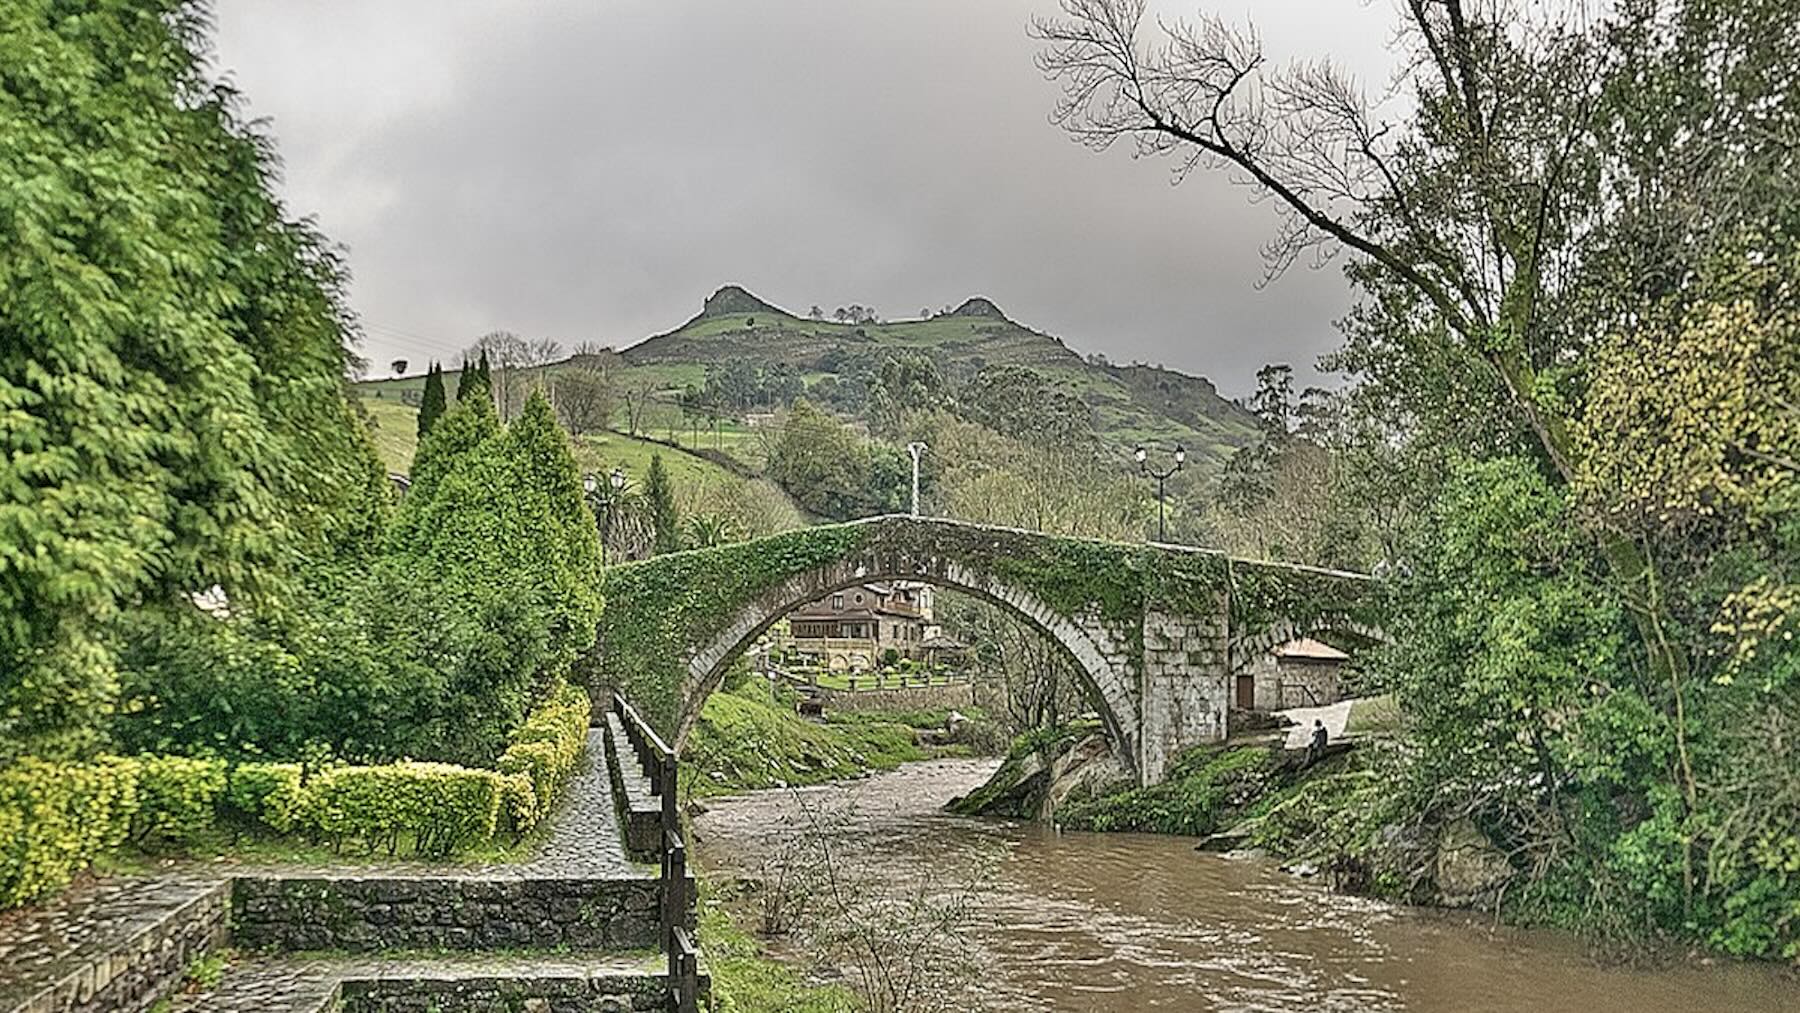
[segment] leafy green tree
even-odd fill
[[[681,548],[680,517],[675,503],[673,486],[659,454],[654,454],[645,480],[644,493],[654,530],[653,554],[660,554],[677,551]]]
[[[447,409],[447,399],[441,367],[434,362],[428,370],[418,416],[417,436],[421,442],[429,435],[433,426]]]
[[[1007,436],[1042,443],[1084,444],[1093,441],[1092,411],[1079,397],[1029,367],[1013,365],[985,367],[958,392],[957,410],[969,418]]]
[[[500,432],[500,425],[491,399],[483,397],[460,399],[434,424],[431,432],[419,445],[415,453],[406,500],[407,509],[402,511],[397,519],[396,532],[402,542],[406,540],[429,503],[434,499],[445,476],[466,465],[468,458]]]
[[[0,191],[16,196],[0,224],[0,498],[0,759],[26,751],[63,755],[93,746],[117,689],[115,631],[125,612],[179,605],[183,594],[219,584],[239,603],[278,589],[299,558],[371,544],[387,507],[376,457],[344,396],[347,328],[341,268],[330,246],[303,224],[287,220],[267,187],[274,170],[267,140],[240,117],[237,95],[205,73],[206,9],[195,2],[98,0],[77,17],[42,1],[10,5],[0,15],[6,102],[0,102],[0,126],[9,154],[0,166]]]

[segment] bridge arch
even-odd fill
[[[774,622],[797,606],[859,583],[903,579],[924,582],[987,599],[1044,631],[1074,662],[1095,701],[1120,760],[1144,783],[1160,782],[1182,748],[1225,737],[1234,665],[1268,642],[1323,625],[1374,627],[1379,598],[1364,575],[1228,558],[1216,551],[1152,544],[1122,544],[936,519],[883,517],[780,533],[760,539],[611,566],[600,575],[606,599],[595,647],[577,674],[594,689],[619,688],[661,732],[680,742],[697,719],[701,702],[721,683],[727,663]]]
[[[1078,674],[1093,700],[1118,758],[1131,770],[1135,764],[1139,718],[1134,679],[1126,658],[1128,651],[1103,630],[1082,624],[1060,613],[1030,591],[939,554],[877,551],[855,553],[788,576],[748,602],[688,658],[676,731],[676,748],[680,748],[696,722],[706,697],[719,688],[732,661],[778,620],[798,607],[849,587],[867,583],[906,580],[968,594],[1001,608],[1047,635],[1073,660]]]

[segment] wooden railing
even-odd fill
[[[622,696],[615,692],[612,703],[640,766],[661,806],[660,936],[667,963],[670,1008],[678,1013],[698,1013],[698,947],[687,927],[687,915],[692,902],[685,847],[677,809],[678,765],[676,753]]]

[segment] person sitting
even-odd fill
[[[1320,719],[1315,719],[1314,727],[1311,738],[1306,751],[1305,765],[1309,767],[1323,758],[1329,738],[1329,733]]]

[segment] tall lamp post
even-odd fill
[[[916,518],[920,515],[919,503],[920,497],[920,459],[923,451],[927,449],[927,444],[915,441],[908,444],[906,448],[911,458],[912,471],[911,498],[911,515]]]
[[[1134,456],[1142,474],[1155,478],[1157,483],[1158,519],[1158,542],[1166,541],[1166,526],[1165,505],[1167,480],[1183,468],[1185,461],[1185,449],[1178,443],[1173,454],[1173,463],[1168,468],[1160,470],[1152,468],[1148,462],[1148,454],[1145,448],[1141,445],[1136,448]]]
[[[611,509],[619,496],[623,493],[627,480],[621,467],[615,466],[604,481],[591,473],[584,475],[583,482],[584,491],[597,509],[597,523],[600,535],[601,565],[605,565],[607,535]]]

